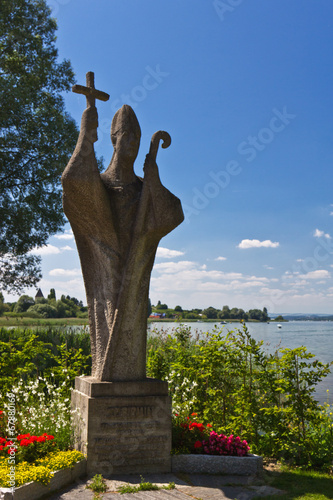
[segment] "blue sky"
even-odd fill
[[[142,175],[142,166],[153,133],[160,129],[167,130],[173,139],[170,149],[159,151],[157,159],[162,183],[182,200],[186,221],[161,241],[152,275],[150,294],[153,304],[160,300],[173,307],[178,304],[187,308],[227,305],[246,309],[267,307],[270,312],[303,312],[332,313],[333,285],[333,206],[332,183],[333,150],[332,143],[333,121],[333,3],[329,0],[250,0],[169,0],[165,2],[151,0],[47,0],[58,22],[57,43],[60,58],[70,58],[78,83],[85,84],[85,72],[94,70],[96,88],[111,94],[108,102],[98,102],[99,122],[99,140],[96,144],[96,152],[104,157],[106,167],[112,154],[109,132],[113,114],[124,103],[132,105],[138,117],[142,131],[141,148],[135,167],[136,175]],[[46,295],[52,286],[59,296],[63,293],[85,300],[79,262],[73,238],[68,225],[64,234],[50,238],[49,245],[39,251],[43,256],[43,278],[40,285]],[[85,106],[85,97],[71,93],[65,95],[66,109],[79,122]]]

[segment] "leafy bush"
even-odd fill
[[[57,309],[54,307],[48,304],[44,303],[39,303],[32,306],[27,310],[27,314],[35,313],[36,314],[40,317],[47,318],[53,318],[57,317]]]
[[[65,332],[58,329],[38,329],[34,330],[24,329],[11,329],[0,328],[0,385],[2,393],[10,392],[13,384],[21,380],[25,381],[40,376],[50,377],[52,372],[52,378],[57,385],[65,383],[67,388],[73,386],[75,377],[83,374],[88,375],[91,370],[90,339],[88,331],[77,332],[73,331]]]
[[[203,339],[191,334],[188,329],[180,326],[170,335],[166,332],[159,332],[158,336],[153,334],[148,341],[148,352],[147,367],[149,376],[163,379],[168,381],[174,409],[182,417],[195,412],[203,416],[203,423],[212,423],[217,431],[224,434],[239,435],[249,443],[253,452],[280,459],[284,459],[299,465],[325,467],[333,461],[332,409],[328,406],[321,406],[315,399],[315,386],[330,372],[330,363],[324,364],[315,359],[313,354],[307,352],[305,346],[294,349],[279,349],[275,354],[266,354],[262,341],[256,342],[245,328],[224,334],[220,330],[205,334]]]

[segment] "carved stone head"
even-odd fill
[[[136,116],[132,108],[128,105],[123,105],[116,113],[113,118],[111,126],[111,139],[116,155],[131,159],[133,162],[137,156],[140,144],[141,132],[140,126]]]

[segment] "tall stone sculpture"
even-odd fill
[[[94,143],[97,139],[98,116],[94,99],[107,100],[110,96],[94,88],[94,75],[90,71],[87,75],[87,86],[74,86],[73,91],[87,95],[87,107],[83,113],[78,141],[74,152],[62,176],[64,210],[71,224],[79,253],[85,286],[88,306],[92,357],[92,377],[77,378],[72,397],[72,406],[80,409],[85,424],[80,426],[78,449],[86,453],[88,473],[103,473],[166,472],[170,471],[171,423],[171,405],[166,382],[146,378],[146,342],[148,299],[150,276],[159,240],[184,220],[180,200],[161,184],[156,163],[156,156],[160,139],[164,141],[161,147],[169,147],[171,140],[169,134],[160,131],[154,134],[144,165],[144,177],[140,178],[134,173],[133,165],[138,153],[141,133],[138,121],[132,108],[126,104],[115,114],[111,127],[111,139],[114,151],[110,164],[104,173],[99,173],[94,150]]]
[[[75,151],[62,176],[64,210],[72,227],[80,257],[88,304],[92,352],[92,376],[100,381],[139,380],[145,379],[146,349],[146,336],[149,282],[156,251],[160,239],[171,231],[184,220],[180,200],[161,184],[155,159],[160,137],[165,139],[164,148],[168,145],[169,134],[161,132],[154,134],[150,150],[145,159],[143,180],[134,173],[133,166],[139,150],[141,131],[136,115],[130,106],[124,105],[114,116],[111,128],[111,140],[115,151],[105,173],[99,174],[94,151],[94,143],[97,139],[98,116],[94,101],[96,97],[103,97],[103,93],[95,91],[91,72],[88,76],[87,87],[90,91],[87,96],[87,106],[82,117],[80,134]],[[79,91],[86,89],[79,86]]]

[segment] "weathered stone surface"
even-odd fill
[[[84,422],[78,425],[78,449],[87,455],[87,470],[89,474],[100,473],[106,475],[128,473],[154,473],[171,472],[171,399],[167,394],[165,382],[151,380],[128,382],[106,382],[101,384],[97,382],[97,391],[94,390],[91,378],[87,377],[88,381],[81,378],[76,378],[76,388],[72,394],[72,404],[74,408],[79,408]],[[102,384],[103,396],[92,397],[91,394],[98,394]]]
[[[148,395],[152,396],[157,395],[168,395],[168,386],[167,382],[162,381],[151,378],[147,378],[136,383],[133,380],[131,383],[125,382],[109,383],[111,382],[100,382],[92,377],[87,376],[85,377],[77,377],[75,381],[75,389],[91,397],[116,396],[133,396]]]
[[[259,475],[263,470],[263,460],[261,456],[251,455],[245,457],[225,456],[201,455],[176,455],[172,456],[172,471],[193,474],[221,474],[244,475]]]
[[[181,223],[184,217],[180,200],[161,184],[156,159],[159,140],[164,139],[164,148],[170,144],[170,137],[165,131],[154,134],[149,152],[146,157],[143,180],[134,173],[133,165],[138,153],[141,133],[137,117],[130,106],[124,105],[114,116],[111,128],[111,139],[115,151],[105,173],[99,174],[93,145],[97,138],[98,115],[94,98],[103,98],[103,93],[94,89],[93,73],[87,73],[87,87],[77,87],[76,91],[83,92],[87,98],[87,107],[83,113],[79,138],[74,152],[62,176],[64,210],[72,227],[80,257],[88,304],[92,354],[92,376],[99,381],[114,381],[143,380],[146,376],[146,335],[149,283],[157,247],[160,239]]]

